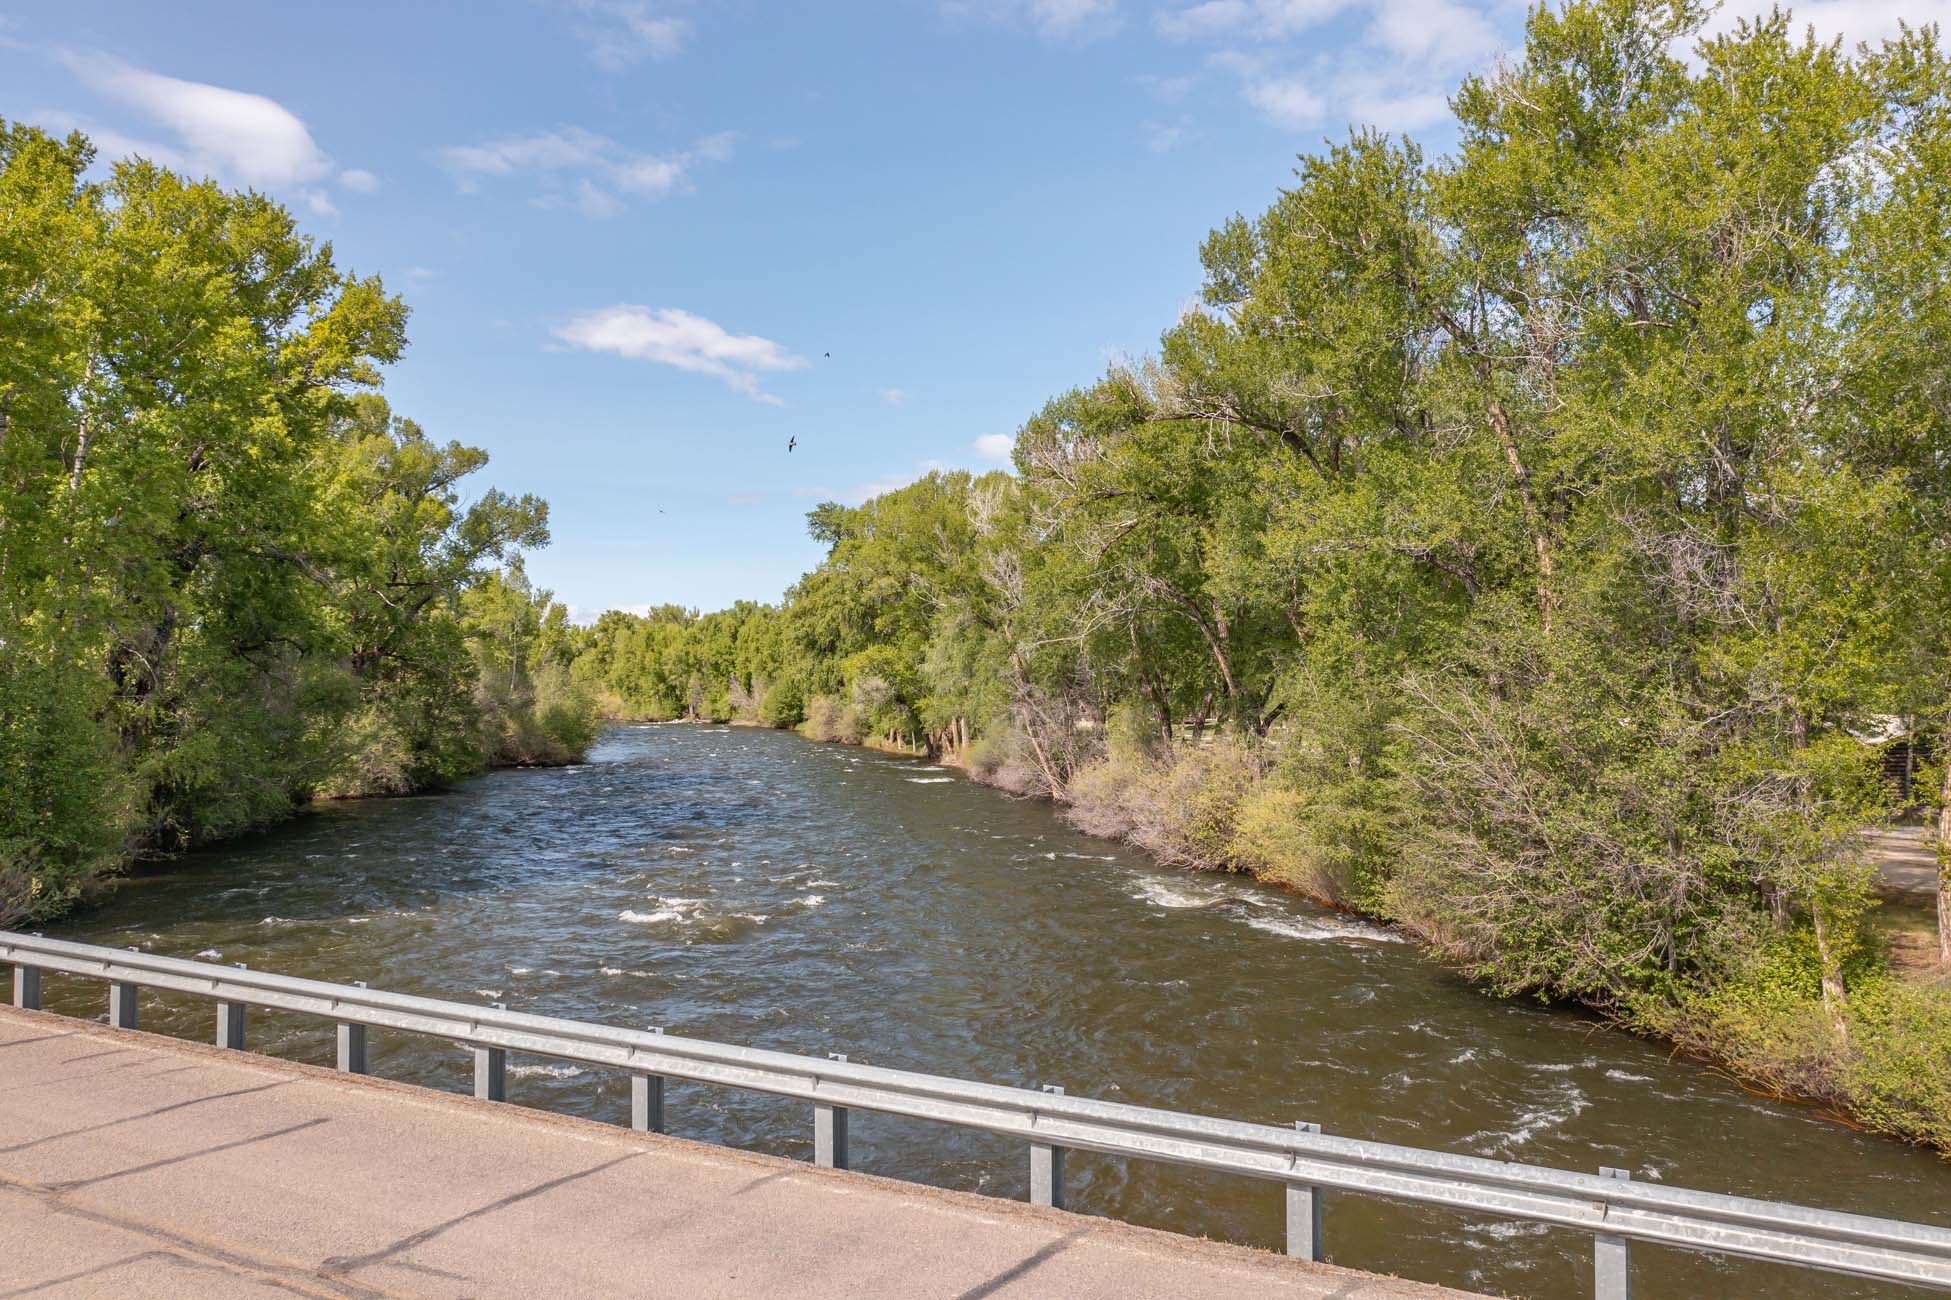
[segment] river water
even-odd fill
[[[1800,1107],[1755,1096],[1722,1075],[1570,1012],[1488,999],[1390,934],[1237,878],[1182,873],[1071,830],[1047,804],[1009,798],[922,762],[742,728],[650,726],[613,729],[580,767],[493,773],[445,795],[327,806],[289,826],[149,873],[57,931],[66,937],[532,1011],[944,1074],[1282,1125],[1311,1119],[1333,1133],[1581,1170],[1624,1166],[1635,1178],[1951,1225],[1951,1165]],[[1591,1295],[1590,1236],[1330,1192],[1323,1234],[1331,1261],[1499,1294],[1566,1299]],[[1279,1186],[1071,1153],[1067,1184],[1072,1209],[1278,1249],[1283,1219]],[[854,1165],[870,1172],[1015,1198],[1026,1194],[1027,1156],[1020,1143],[919,1123],[858,1114],[851,1136]],[[1638,1246],[1634,1277],[1646,1296],[1865,1297],[1918,1292]],[[673,1082],[666,1110],[674,1134],[810,1158],[811,1110],[803,1104]],[[626,1123],[626,1077],[519,1057],[510,1061],[511,1101]],[[452,1044],[374,1033],[375,1073],[465,1092],[471,1060]],[[252,1049],[329,1064],[331,1027],[308,1019],[252,1012]],[[201,1039],[212,1031],[210,1003],[145,993],[143,1028]],[[99,983],[48,977],[50,1009],[100,1015]]]

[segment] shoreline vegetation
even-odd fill
[[[570,678],[566,610],[529,584],[520,555],[549,541],[545,502],[488,488],[463,505],[460,485],[487,463],[482,450],[433,440],[380,396],[380,372],[404,347],[407,307],[375,278],[350,276],[271,199],[190,180],[141,159],[117,163],[106,181],[90,179],[94,149],[79,132],[59,140],[31,126],[0,121],[0,926],[55,915],[128,864],[276,823],[310,799],[405,793],[441,786],[491,765],[560,762],[577,757],[596,734],[593,699]]]
[[[776,604],[607,614],[581,633],[572,671],[619,715],[733,719],[953,757],[981,781],[1057,800],[1081,829],[1129,840],[1168,864],[1248,872],[1398,927],[1491,993],[1572,1003],[1882,1132],[1951,1152],[1951,918],[1941,923],[1933,968],[1899,969],[1883,941],[1869,833],[1904,812],[1943,806],[1951,741],[1951,236],[1940,188],[1951,167],[1951,66],[1932,28],[1857,51],[1816,43],[1780,12],[1711,36],[1701,5],[1578,0],[1532,11],[1522,54],[1457,89],[1454,152],[1428,160],[1413,142],[1366,129],[1305,158],[1266,212],[1226,220],[1203,244],[1204,290],[1145,356],[1053,399],[1016,432],[1012,472],[938,471],[857,505],[826,502],[807,517],[827,556]]]

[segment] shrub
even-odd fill
[[[798,725],[805,717],[805,703],[799,683],[791,678],[784,678],[770,686],[764,693],[759,706],[758,720],[775,727],[789,727]]]
[[[1223,738],[1208,745],[1177,745],[1154,760],[1128,751],[1116,752],[1079,770],[1066,792],[1072,822],[1089,834],[1122,839],[1143,848],[1169,864],[1208,869],[1233,868],[1237,813],[1258,778],[1257,764],[1245,745],[1236,740]]]
[[[864,720],[859,711],[852,704],[832,695],[819,695],[808,703],[802,731],[808,738],[819,741],[857,744],[864,739],[866,732]]]
[[[358,798],[409,793],[414,787],[412,747],[400,730],[376,705],[367,705],[345,721],[336,738],[337,751],[325,776],[316,785],[316,795],[326,798]]]
[[[1842,1080],[1855,1116],[1873,1128],[1951,1151],[1951,982],[1925,986],[1907,985],[1885,976],[1853,991],[1847,1008],[1851,1049]]]
[[[1238,806],[1228,856],[1233,863],[1259,878],[1295,890],[1324,903],[1347,903],[1351,892],[1335,847],[1318,842],[1304,816],[1308,800],[1301,793],[1265,780],[1250,789]]]

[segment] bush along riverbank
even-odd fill
[[[97,181],[89,142],[0,121],[0,618],[0,926],[51,916],[138,856],[178,850],[279,821],[311,798],[403,793],[449,783],[492,764],[566,761],[580,754],[595,733],[592,699],[570,676],[565,611],[528,585],[519,555],[548,541],[546,503],[486,488],[463,506],[460,484],[487,464],[483,451],[431,437],[379,395],[381,370],[402,352],[408,309],[376,279],[350,276],[273,201],[128,160]]]
[[[1888,1132],[1946,1147],[1951,1014],[1943,979],[1898,979],[1877,942],[1875,872],[1859,846],[1902,805],[1937,802],[1943,771],[1885,781],[1886,742],[1951,753],[1951,414],[1939,398],[1951,318],[1951,239],[1937,191],[1951,160],[1951,65],[1930,32],[1854,52],[1809,43],[1787,12],[1715,37],[1700,5],[1577,0],[1532,12],[1522,53],[1457,88],[1452,155],[1367,130],[1305,158],[1266,212],[1229,218],[1203,244],[1203,298],[1168,327],[1156,352],[1053,399],[1016,431],[1010,472],[937,472],[856,506],[827,502],[808,516],[828,555],[775,605],[608,615],[580,636],[575,675],[636,713],[752,719],[828,739],[917,738],[998,786],[1066,800],[1074,817],[1188,866],[1246,870],[1405,928],[1495,993],[1577,1002]]]

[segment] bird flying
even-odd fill
[[[788,449],[789,455],[796,446],[797,440],[796,435],[789,438]]]

